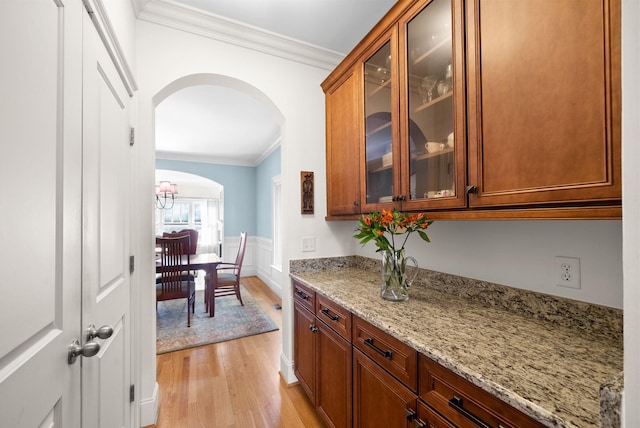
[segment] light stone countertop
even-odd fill
[[[435,289],[419,281],[411,287],[409,301],[400,303],[384,301],[379,296],[380,275],[375,270],[350,267],[341,267],[304,271],[292,270],[291,277],[337,302],[353,313],[385,331],[478,386],[546,425],[553,427],[584,427],[601,426],[599,389],[602,385],[620,376],[623,369],[622,335],[611,335],[583,330],[553,322],[525,316],[466,297],[461,297]]]

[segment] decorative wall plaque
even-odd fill
[[[301,214],[314,214],[314,173],[310,171],[301,171],[300,179],[301,183]]]

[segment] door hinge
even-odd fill
[[[135,398],[135,385],[131,384],[130,387],[129,396],[130,402],[134,402]]]
[[[130,129],[130,133],[129,142],[130,146],[133,146],[135,141],[135,128],[131,127]]]
[[[83,0],[83,2],[85,9],[90,17],[93,19],[94,15],[94,12],[88,0]]]
[[[134,274],[133,273],[135,269],[135,259],[134,255],[131,255],[130,258],[129,262],[129,266],[130,274]]]

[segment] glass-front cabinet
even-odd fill
[[[397,67],[395,47],[397,31],[392,31],[378,44],[371,48],[373,52],[363,64],[364,84],[364,101],[365,129],[364,134],[365,160],[365,204],[369,206],[377,204],[392,202],[399,189],[395,184],[398,180],[397,173],[399,154],[393,143],[397,138],[397,110],[394,106],[397,98]],[[396,160],[394,164],[394,150]]]
[[[363,188],[365,210],[385,208],[384,204],[402,209],[425,209],[463,207],[466,202],[464,193],[466,148],[465,143],[464,69],[462,36],[454,36],[454,28],[462,29],[462,6],[456,6],[457,0],[433,0],[427,3],[421,2],[405,14],[398,24],[379,45],[373,47],[363,63],[365,132],[364,149],[366,160]]]
[[[390,208],[425,213],[436,219],[621,218],[621,22],[620,0],[581,0],[582,14],[575,14],[574,2],[555,2],[551,11],[533,0],[414,0],[397,2],[321,85],[327,96],[327,211],[332,220]],[[575,70],[584,71],[575,79]]]

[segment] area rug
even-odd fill
[[[202,290],[196,291],[196,307],[191,319],[191,327],[187,327],[187,310],[186,299],[163,301],[157,303],[157,354],[165,353],[193,347],[225,341],[247,336],[278,330],[277,325],[272,321],[247,290],[241,286],[241,292],[244,304],[243,307],[235,296],[225,296],[216,299],[215,316],[211,318],[205,310]]]

